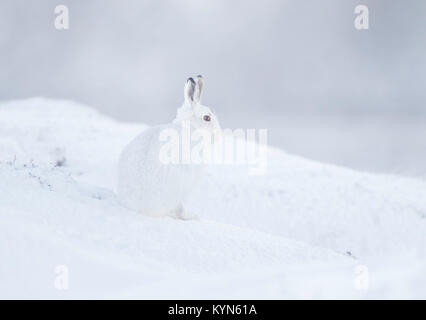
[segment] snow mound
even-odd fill
[[[119,205],[114,192],[117,159],[120,152],[129,141],[144,129],[144,125],[119,123],[87,107],[71,102],[36,98],[0,104],[0,260],[0,297],[108,298],[112,297],[141,298],[232,298],[425,297],[426,182],[397,176],[375,175],[318,163],[269,148],[268,172],[261,176],[248,176],[246,168],[215,166],[209,168],[208,177],[187,203],[189,209],[198,214],[198,219],[186,221],[142,216]],[[354,286],[354,266],[366,264],[376,275],[370,289],[361,293]],[[68,290],[55,289],[55,266],[66,265],[70,277]]]
[[[207,218],[303,241],[314,245],[318,245],[359,257],[386,255],[411,250],[424,254],[426,242],[426,181],[390,175],[378,175],[358,172],[344,168],[314,162],[270,148],[268,172],[265,176],[248,176],[245,171],[237,168],[212,168],[209,179],[195,198],[204,200],[193,203],[195,211],[202,212]],[[207,200],[201,198],[204,193],[210,194]]]
[[[113,175],[103,173],[115,167],[117,154],[121,151],[124,141],[134,136],[146,127],[142,125],[122,124],[100,114],[95,110],[70,101],[56,101],[39,98],[3,103],[0,107],[0,155],[2,161],[18,161],[19,163],[34,162],[40,165],[49,166],[56,165],[65,166],[69,172],[78,177],[83,176],[94,181],[99,185],[109,186],[115,183]]]

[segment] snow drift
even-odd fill
[[[267,175],[249,176],[245,167],[210,166],[207,178],[187,203],[188,208],[199,215],[197,219],[184,221],[167,218],[148,218],[119,206],[114,193],[117,158],[122,148],[146,126],[142,125],[119,123],[87,107],[70,102],[36,98],[27,100],[2,103],[0,111],[0,297],[55,298],[281,298],[426,298],[426,181],[397,176],[369,174],[307,160],[270,147]],[[55,267],[65,265],[69,273],[69,287],[66,291],[55,288]],[[368,267],[369,287],[362,290],[353,285],[357,275],[355,271],[360,264]]]

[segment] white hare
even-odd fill
[[[180,133],[184,125],[189,125],[191,130],[205,129],[212,134],[220,128],[217,118],[208,107],[201,105],[201,97],[203,86],[203,78],[199,75],[196,80],[189,78],[184,86],[184,103],[178,110],[176,118],[171,124],[152,127],[144,131],[125,147],[120,156],[118,170],[118,197],[120,202],[130,209],[152,216],[173,216],[183,218],[189,218],[193,213],[185,212],[184,203],[189,193],[194,190],[201,177],[203,170],[203,165],[190,163],[166,163],[160,160],[160,152],[165,143],[160,141],[160,135],[170,129]]]

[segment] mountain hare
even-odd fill
[[[118,168],[118,197],[121,203],[130,209],[152,216],[173,216],[181,218],[187,218],[191,216],[184,209],[184,202],[190,192],[195,189],[201,177],[203,170],[203,165],[186,162],[180,160],[170,163],[161,159],[164,136],[166,132],[175,132],[180,135],[185,124],[191,132],[200,128],[212,134],[221,129],[217,119],[210,109],[200,103],[203,86],[203,78],[199,75],[196,80],[189,78],[184,86],[184,103],[178,110],[176,118],[172,123],[149,128],[144,131],[125,147],[120,156]],[[183,156],[183,142],[178,142],[177,148]]]

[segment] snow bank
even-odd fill
[[[202,212],[207,218],[303,241],[311,244],[329,248],[344,253],[348,252],[357,257],[397,254],[410,250],[424,254],[426,241],[426,181],[390,175],[375,175],[318,163],[286,154],[279,150],[270,149],[268,173],[263,176],[247,176],[246,171],[238,168],[212,168],[209,179],[195,198],[203,200],[193,204],[195,211]],[[201,196],[205,193],[210,195],[205,201]]]
[[[246,168],[221,166],[209,168],[208,178],[186,205],[200,217],[190,221],[144,217],[120,206],[114,195],[116,164],[119,151],[146,126],[119,123],[88,108],[71,102],[36,99],[3,103],[0,110],[0,297],[102,298],[107,297],[145,298],[326,298],[425,297],[426,237],[426,182],[402,177],[363,173],[307,160],[270,148],[267,175],[248,177]],[[69,290],[55,290],[55,268],[63,264],[69,269]],[[354,268],[359,265],[367,265],[370,279],[369,290],[357,290],[354,285],[357,275]]]

